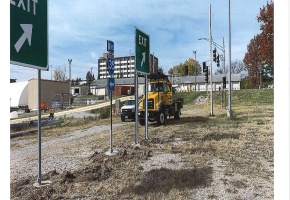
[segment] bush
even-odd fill
[[[110,117],[110,107],[108,106],[104,107],[103,107],[99,109],[99,119],[105,119]]]

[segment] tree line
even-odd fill
[[[95,79],[94,74],[92,74],[89,70],[86,75],[86,79],[85,80],[81,80],[83,79],[77,77],[76,79],[72,79],[71,81],[71,85],[90,85]],[[54,80],[59,81],[69,81],[69,79],[66,74],[66,71],[64,67],[57,67],[54,69],[53,78]]]

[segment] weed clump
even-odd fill
[[[99,114],[99,119],[105,119],[110,117],[110,107],[106,106],[108,107],[103,107],[99,109],[98,108]]]

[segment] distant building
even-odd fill
[[[172,84],[177,86],[177,90],[180,92],[191,92],[195,91],[195,84],[196,86],[196,91],[210,91],[211,89],[210,83],[205,83],[205,75],[196,76],[196,80],[194,76],[176,76],[174,77],[169,75],[168,77]],[[116,91],[112,94],[117,94],[126,95],[129,93],[134,94],[135,92],[134,78],[120,78],[115,80],[115,85]],[[108,90],[108,79],[100,79],[93,81],[90,87],[93,95],[105,95],[105,96],[109,95]],[[212,79],[213,87],[213,91],[219,91],[219,88],[222,88],[223,84],[223,79],[224,75],[221,74],[217,75],[213,75],[213,81]],[[240,90],[240,86],[241,76],[240,74],[231,74],[231,90]],[[144,77],[138,77],[138,95],[144,94],[145,88],[145,81]],[[228,79],[225,86],[228,91],[229,88]]]
[[[38,110],[38,79],[30,79],[32,80],[22,82],[10,83],[10,107],[15,108],[26,107],[33,110]],[[54,108],[58,107],[67,108],[69,105],[69,90],[70,86],[68,81],[64,82],[60,81],[45,80],[41,80],[41,101],[45,102],[45,108]]]
[[[134,75],[135,71],[135,56],[126,56],[124,57],[115,57],[114,60],[114,78],[132,78],[136,75]],[[105,58],[107,55],[105,52],[104,57],[98,58],[98,75],[97,79],[106,79],[109,77],[111,77],[107,69],[107,59]],[[150,64],[151,62],[150,69],[150,73],[156,73],[158,69],[158,58],[151,54],[150,57]]]
[[[208,83],[205,82],[205,77],[204,75],[200,75],[198,76],[169,76],[169,80],[174,84],[172,85],[178,85],[178,90],[183,92],[190,91],[195,91],[195,85],[196,87],[196,91],[209,91],[211,90],[210,79]],[[223,89],[223,79],[224,75],[223,74],[220,74],[216,75],[212,75],[212,79],[213,91],[219,91],[219,88]],[[240,90],[240,86],[241,76],[240,74],[232,74],[231,77],[231,89],[234,90]],[[228,79],[228,75],[226,75],[226,89],[229,89]]]

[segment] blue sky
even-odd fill
[[[176,0],[157,0],[135,1],[122,0],[114,1],[99,0],[65,1],[64,0],[56,1],[50,0],[48,8],[49,28],[49,61],[50,71],[42,71],[42,79],[51,79],[51,72],[57,67],[65,67],[68,78],[69,68],[68,59],[72,59],[71,75],[73,80],[78,77],[85,79],[86,73],[92,69],[93,73],[97,77],[97,61],[106,51],[106,41],[110,40],[114,42],[115,50],[115,57],[126,56],[135,52],[134,39],[134,34],[135,26],[150,35],[150,52],[159,58],[159,66],[163,68],[166,73],[170,68],[183,62],[190,58],[194,58],[193,51],[197,51],[196,58],[200,63],[209,59],[209,43],[205,40],[197,40],[200,38],[209,38],[209,6],[211,3],[212,23],[212,35],[214,42],[222,45],[223,37],[225,41],[226,59],[228,58],[228,49],[229,45],[228,30],[228,1],[212,1],[206,0],[202,1],[192,0],[174,1]],[[232,60],[242,60],[247,50],[247,46],[254,35],[260,33],[260,25],[256,18],[259,14],[260,8],[267,3],[267,0],[245,0],[243,1],[231,0],[231,42]],[[10,78],[14,78],[20,81],[29,80],[38,76],[37,70],[20,66],[10,65]],[[216,70],[215,64],[213,64],[213,71]]]

